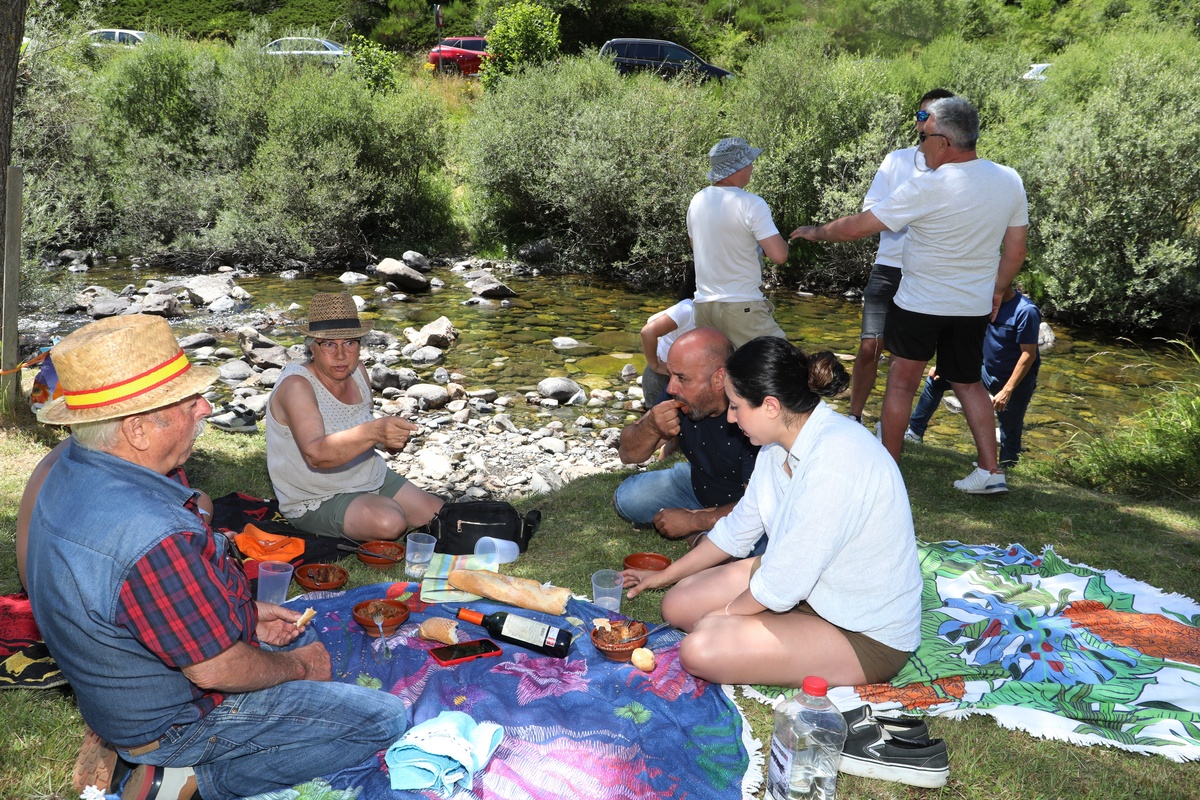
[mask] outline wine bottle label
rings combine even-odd
[[[505,621],[501,630],[501,635],[520,642],[524,642],[535,647],[540,647],[553,643],[557,635],[557,630],[546,624],[529,619],[509,614]]]

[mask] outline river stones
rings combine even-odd
[[[423,272],[428,272],[431,268],[429,260],[426,256],[418,252],[409,250],[402,254],[401,259],[405,265],[413,269]]]
[[[561,402],[566,402],[583,391],[581,386],[571,379],[562,377],[551,377],[543,380],[537,385],[537,394],[543,398],[555,400]]]
[[[397,289],[412,292],[424,292],[429,290],[429,281],[427,277],[414,268],[399,260],[391,258],[385,258],[376,265],[375,270],[377,275],[397,287]]]

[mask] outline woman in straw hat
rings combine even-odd
[[[442,500],[417,488],[390,469],[374,449],[402,450],[417,427],[403,417],[373,417],[370,384],[359,358],[360,340],[370,329],[360,323],[353,299],[346,293],[316,293],[312,299],[307,325],[301,328],[309,354],[308,362],[285,366],[268,405],[266,419],[268,469],[282,513],[299,529],[319,535],[344,536],[358,541],[396,539],[409,528],[425,524],[440,510]]]

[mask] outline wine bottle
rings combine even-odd
[[[501,611],[485,615],[479,612],[467,609],[457,609],[457,618],[484,627],[493,637],[550,657],[566,659],[572,638],[571,632],[527,618]]]

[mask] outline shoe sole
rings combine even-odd
[[[981,495],[1006,494],[1009,490],[1005,484],[998,486],[988,486],[978,489],[967,489],[955,486],[955,488],[967,494]]]
[[[257,425],[248,425],[224,426],[210,421],[211,426],[216,429],[228,432],[255,432],[258,430]]]
[[[940,788],[948,782],[949,767],[931,768],[885,764],[872,759],[860,759],[843,754],[840,759],[838,769],[842,773],[856,776],[890,781],[923,788]]]
[[[88,726],[73,770],[73,785],[76,792],[81,793],[86,786],[96,786],[107,793],[112,787],[118,760],[118,753],[105,741]]]

